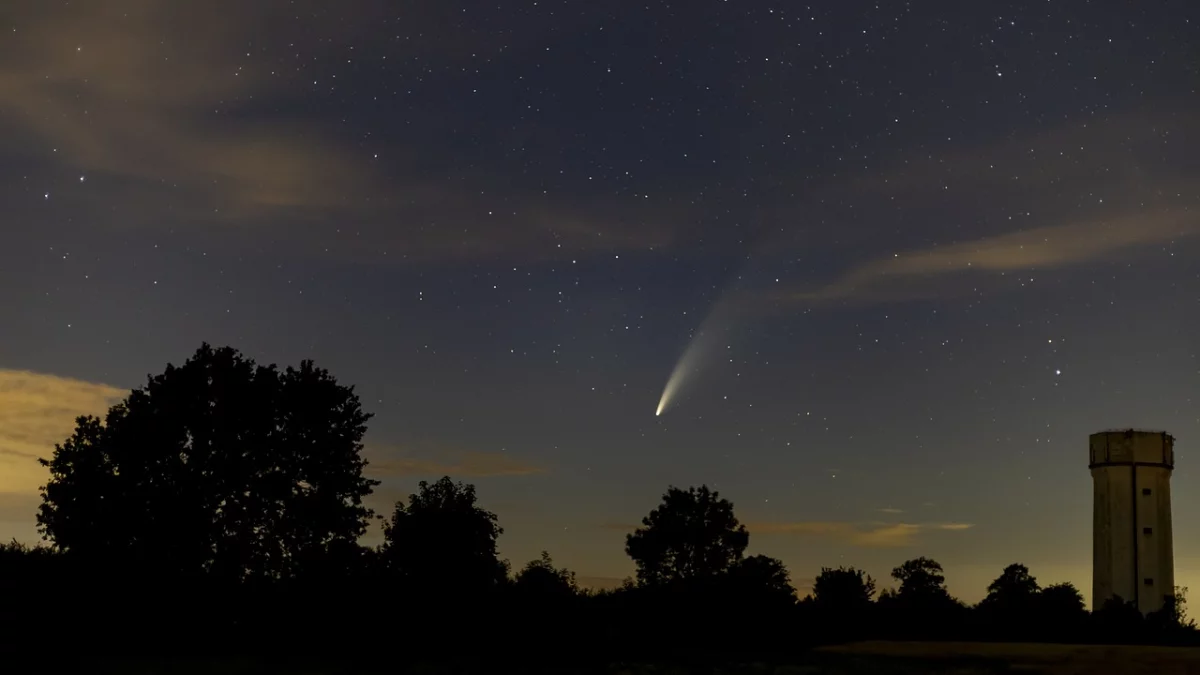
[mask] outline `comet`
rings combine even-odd
[[[738,310],[734,292],[726,292],[714,305],[712,309],[691,338],[671,372],[662,392],[655,413],[656,418],[662,416],[672,405],[687,385],[691,383],[720,348],[723,336],[727,336],[734,323],[733,317]]]
[[[671,408],[686,387],[690,387],[706,364],[715,363],[717,354],[724,351],[722,345],[729,346],[730,332],[744,322],[745,316],[761,306],[754,296],[746,292],[762,283],[758,269],[762,267],[764,258],[769,259],[774,251],[780,250],[773,237],[762,237],[741,259],[739,264],[725,280],[724,288],[699,326],[693,334],[671,372],[660,397],[655,413],[655,417],[660,417]]]

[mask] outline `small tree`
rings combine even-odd
[[[1036,580],[1024,564],[1015,563],[1005,567],[1001,575],[988,586],[988,594],[979,604],[978,609],[982,617],[989,625],[989,630],[995,635],[1012,639],[1020,638],[1025,639],[1035,636],[1044,630],[1038,623],[1038,604],[1041,590]]]
[[[532,599],[553,600],[560,600],[573,597],[579,594],[575,573],[565,568],[556,568],[548,552],[543,551],[540,558],[529,562],[517,575],[514,582],[515,590],[520,594]]]
[[[1047,586],[1041,590],[1036,599],[1030,620],[1044,638],[1068,641],[1077,639],[1083,635],[1088,616],[1082,594],[1072,583],[1065,582]]]
[[[1077,621],[1088,613],[1084,603],[1084,593],[1080,593],[1074,584],[1064,580],[1062,584],[1051,584],[1040,592],[1038,598],[1038,612],[1047,617],[1055,617],[1059,621]]]
[[[1107,599],[1099,609],[1093,611],[1092,618],[1094,629],[1101,639],[1111,642],[1137,642],[1144,639],[1146,631],[1146,620],[1135,604],[1118,596],[1114,596]]]
[[[816,613],[814,626],[817,631],[835,639],[867,637],[875,628],[874,621],[876,614],[872,599],[876,590],[876,582],[862,570],[849,567],[829,568],[825,566],[815,580],[812,595],[812,608]]]
[[[1176,586],[1171,597],[1170,605],[1175,623],[1181,627],[1192,630],[1196,629],[1196,622],[1188,616],[1186,607],[1188,588]]]
[[[901,584],[897,592],[900,599],[927,600],[949,599],[949,595],[945,587],[945,579],[941,565],[932,559],[921,557],[907,561],[892,570],[892,577]]]
[[[901,584],[895,595],[880,598],[881,608],[886,609],[887,618],[901,635],[912,637],[946,638],[961,632],[964,607],[950,595],[946,588],[941,565],[931,559],[922,557],[907,561],[893,570],[891,575]]]
[[[732,503],[704,485],[684,491],[671,486],[665,494],[662,503],[643,519],[643,526],[626,537],[626,551],[636,564],[638,583],[650,585],[708,577],[728,572],[741,560],[749,540],[749,534],[734,515]]]
[[[1164,603],[1161,609],[1150,613],[1146,617],[1146,626],[1159,640],[1174,641],[1195,630],[1196,626],[1195,622],[1187,617],[1186,606],[1186,588],[1177,586],[1172,594],[1164,599]]]
[[[401,582],[411,592],[432,592],[458,594],[475,594],[495,589],[507,581],[508,567],[497,555],[497,540],[502,531],[495,514],[476,505],[475,487],[443,477],[435,483],[420,482],[418,492],[410,495],[408,504],[397,502],[390,521],[385,524],[385,540],[380,552],[383,564],[393,578]]]
[[[1007,566],[999,577],[989,584],[987,600],[1000,604],[1026,603],[1041,591],[1035,577],[1031,575],[1028,568],[1024,564],[1015,563]]]
[[[785,604],[790,605],[796,601],[796,593],[785,565],[780,560],[763,555],[755,555],[744,558],[736,563],[728,573],[736,588],[741,592],[759,598],[762,603]]]
[[[815,580],[813,588],[813,598],[816,605],[825,611],[850,612],[859,611],[869,606],[876,591],[876,582],[862,570],[851,567],[828,568],[824,566]]]
[[[1085,603],[1081,592],[1070,581],[1046,586],[1040,593],[1039,604],[1040,611],[1048,615],[1062,617],[1077,617],[1086,613]]]

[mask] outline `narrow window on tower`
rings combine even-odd
[[[1144,527],[1142,532],[1146,535],[1150,535],[1154,532],[1153,531],[1151,527]]]
[[[1153,579],[1151,578],[1145,578],[1144,581],[1144,585],[1147,586],[1152,586],[1153,584]]]
[[[1152,493],[1150,488],[1143,488],[1142,491],[1142,495],[1144,496],[1148,496]]]

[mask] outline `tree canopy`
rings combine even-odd
[[[109,410],[105,418],[80,417],[73,435],[55,448],[52,458],[39,460],[52,474],[43,489],[38,522],[44,536],[65,552],[136,569],[140,565],[164,574],[209,574],[238,579],[250,577],[285,578],[295,574],[297,561],[316,556],[329,548],[357,541],[372,514],[361,502],[377,483],[363,476],[362,439],[368,419],[352,387],[342,386],[327,372],[308,361],[281,371],[275,365],[260,366],[234,349],[203,344],[182,366],[170,366]]]
[[[686,490],[670,487],[664,495],[661,503],[644,518],[641,527],[626,537],[626,552],[634,561],[639,583],[651,585],[713,576],[730,571],[742,558],[749,541],[749,534],[734,515],[732,503],[704,485]]]

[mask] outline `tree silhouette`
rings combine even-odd
[[[139,567],[167,575],[207,573],[225,579],[285,578],[295,574],[297,562],[342,544],[353,543],[365,530],[371,513],[361,502],[377,482],[364,478],[361,441],[369,415],[363,412],[352,387],[341,386],[329,373],[306,361],[282,371],[273,366],[259,366],[230,347],[215,349],[205,343],[181,367],[170,366],[109,410],[106,418],[80,417],[73,435],[55,448],[52,459],[39,461],[51,471],[37,518],[42,532],[59,549],[138,574]]]
[[[537,600],[561,600],[577,596],[579,591],[574,572],[561,568],[556,568],[548,552],[543,551],[540,558],[529,562],[517,575],[514,582],[514,588],[520,595]]]
[[[1072,616],[1086,613],[1085,603],[1081,592],[1072,584],[1067,582],[1048,585],[1040,592],[1040,611],[1057,616]]]
[[[1165,598],[1161,608],[1146,615],[1145,622],[1147,630],[1158,639],[1174,642],[1178,641],[1180,637],[1189,633],[1195,629],[1195,622],[1187,618],[1186,607],[1186,588],[1175,587],[1173,593]]]
[[[827,611],[844,611],[855,613],[869,606],[876,591],[876,582],[862,570],[851,567],[842,567],[834,568],[823,567],[820,574],[815,579],[813,589],[813,599],[818,608]]]
[[[741,560],[749,539],[748,533],[733,514],[733,504],[703,484],[700,488],[691,487],[686,491],[671,486],[663,497],[663,502],[642,520],[643,526],[626,537],[626,551],[636,564],[638,583],[652,585],[714,576],[727,572]]]
[[[872,600],[876,590],[876,581],[863,571],[852,567],[823,568],[814,581],[811,603],[812,617],[816,629],[822,634],[837,639],[867,637],[874,629],[875,612]]]
[[[1001,575],[988,585],[988,594],[985,600],[1001,604],[1007,604],[1028,602],[1040,592],[1040,588],[1035,578],[1030,573],[1028,568],[1024,564],[1014,563],[1005,567]]]
[[[744,558],[736,563],[727,573],[738,592],[751,597],[758,605],[792,605],[795,601],[795,590],[790,581],[790,576],[785,566],[780,560],[763,555],[755,555]]]
[[[1176,586],[1171,597],[1168,599],[1170,613],[1172,618],[1176,624],[1183,628],[1192,629],[1196,629],[1196,622],[1188,616],[1186,605],[1187,601],[1186,599],[1188,588]]]
[[[508,566],[497,557],[497,539],[503,531],[498,524],[496,515],[477,506],[474,486],[443,477],[433,484],[421,480],[417,493],[410,495],[408,504],[397,502],[390,521],[385,524],[385,540],[380,552],[385,569],[410,592],[431,592],[464,595],[485,593],[501,586],[507,581]]]
[[[950,598],[945,586],[943,570],[940,564],[930,558],[920,557],[905,562],[892,570],[892,577],[901,584],[897,592],[899,599],[924,600]]]
[[[963,620],[966,609],[947,592],[942,566],[930,558],[921,557],[907,561],[892,570],[892,577],[901,584],[895,594],[881,595],[879,604],[892,629],[902,636],[913,637],[952,636],[955,632],[964,630]]]
[[[1133,602],[1127,601],[1117,595],[1107,599],[1098,610],[1094,610],[1092,616],[1093,628],[1095,635],[1105,642],[1139,642],[1144,638],[1145,630],[1145,618]]]
[[[1084,597],[1074,585],[1069,583],[1048,585],[1039,593],[1036,612],[1040,624],[1047,629],[1046,634],[1072,638],[1077,637],[1087,616],[1087,610],[1084,604]]]
[[[1038,614],[1041,589],[1025,565],[1014,563],[1005,567],[1000,576],[988,585],[988,595],[979,603],[978,609],[994,635],[998,637],[1030,639],[1043,631]]]

